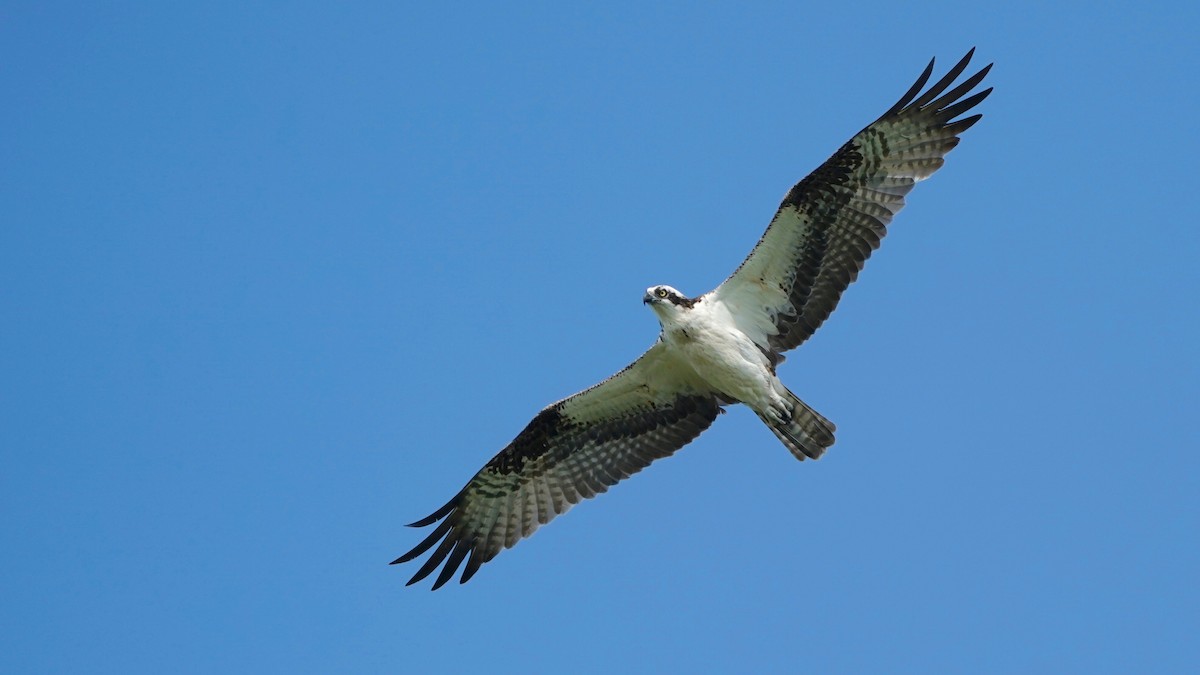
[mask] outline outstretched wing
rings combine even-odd
[[[508,446],[489,461],[451,501],[412,527],[423,527],[442,521],[419,545],[392,563],[404,563],[416,558],[441,542],[408,584],[420,581],[445,562],[432,588],[441,588],[466,561],[460,583],[465,583],[480,566],[582,500],[595,496],[659,458],[669,456],[707,428],[719,414],[721,401],[682,364],[675,361],[659,342],[627,368],[595,386],[543,409]]]
[[[959,143],[958,135],[978,122],[980,114],[954,120],[989,96],[990,88],[962,99],[988,74],[990,64],[947,92],[948,88],[966,68],[973,54],[973,49],[931,88],[921,93],[933,70],[933,60],[905,95],[880,118],[854,136],[828,160],[789,191],[759,243],[732,276],[711,293],[731,308],[740,328],[756,338],[763,347],[778,353],[791,349],[807,340],[834,310],[844,290],[854,281],[869,255],[878,247],[892,218],[905,204],[904,197],[918,181],[925,179],[943,165],[945,155]]]

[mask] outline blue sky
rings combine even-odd
[[[0,13],[0,293],[4,471],[0,473],[0,670],[11,672],[1050,672],[1178,671],[1200,663],[1200,437],[1195,426],[1200,238],[1190,204],[1198,162],[1196,7],[1183,3],[1102,8],[1092,3],[732,3],[728,5],[515,3],[431,8],[430,4],[10,3]],[[920,187],[830,321],[780,371],[789,386],[839,426],[838,442],[820,462],[799,464],[747,410],[735,409],[687,449],[580,507],[490,563],[467,585],[403,587],[414,568],[386,565],[422,536],[402,526],[438,508],[541,407],[620,369],[654,340],[658,323],[640,301],[644,287],[665,282],[694,295],[716,286],[748,253],[787,188],[893,103],[934,55],[943,69],[974,45],[996,90],[944,170]]]

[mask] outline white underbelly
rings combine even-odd
[[[731,331],[717,330],[689,336],[678,334],[671,340],[698,375],[716,389],[756,408],[764,406],[773,398],[773,377],[768,369],[766,360],[756,345],[746,336]]]

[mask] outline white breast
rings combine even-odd
[[[716,389],[756,408],[767,406],[773,397],[773,380],[768,361],[756,344],[738,328],[722,305],[711,301],[698,303],[693,309],[679,316],[676,322],[664,327],[664,341],[679,352],[682,358],[696,371],[697,375]]]

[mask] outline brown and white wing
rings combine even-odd
[[[939,81],[921,93],[933,70],[933,60],[905,95],[880,118],[854,136],[827,161],[789,190],[763,237],[735,273],[711,294],[729,306],[740,327],[775,354],[794,348],[809,338],[833,311],[843,293],[881,241],[892,218],[904,205],[907,192],[942,166],[944,156],[960,142],[958,136],[982,118],[978,114],[956,120],[988,96],[990,88],[963,98],[980,83],[992,66],[988,65],[950,90],[971,59],[973,49]]]
[[[674,360],[659,341],[629,367],[593,387],[543,409],[516,438],[485,465],[451,501],[426,518],[410,525],[417,528],[439,523],[421,543],[392,563],[410,562],[437,544],[437,548],[407,584],[418,582],[443,565],[432,589],[444,585],[465,561],[460,583],[465,583],[480,566],[582,500],[593,497],[660,458],[671,455],[709,427],[721,410],[719,397],[697,380],[688,368]]]

